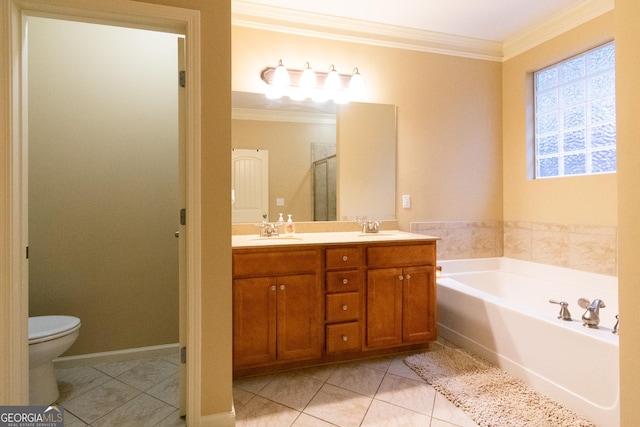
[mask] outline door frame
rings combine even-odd
[[[200,17],[198,11],[138,2],[119,0],[102,3],[88,0],[63,0],[52,3],[46,0],[7,0],[0,8],[0,56],[2,65],[0,69],[0,129],[0,165],[3,172],[0,176],[0,272],[0,342],[7,343],[0,352],[1,377],[8,379],[0,387],[0,397],[5,404],[28,405],[28,384],[29,372],[28,341],[24,339],[28,334],[28,265],[25,252],[28,245],[27,214],[27,108],[24,19],[30,15],[97,23],[182,34],[186,39],[186,107],[185,111],[186,163],[185,179],[186,183],[186,316],[180,320],[186,323],[186,343],[188,356],[186,397],[188,420],[194,425],[200,425],[201,405],[201,306],[199,297],[201,289],[201,171],[200,163],[201,133]]]

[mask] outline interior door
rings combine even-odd
[[[181,362],[179,372],[179,408],[181,416],[186,416],[186,385],[187,378],[186,361],[187,335],[186,320],[187,316],[186,275],[186,227],[183,210],[186,206],[186,102],[184,76],[185,66],[185,38],[178,38],[178,71],[179,75],[178,104],[178,127],[179,147],[178,151],[179,199],[180,206],[176,208],[180,210],[178,230],[176,234],[178,238],[179,251],[179,344],[181,351]]]
[[[232,221],[244,223],[248,222],[259,223],[269,218],[268,150],[234,149],[232,153]]]

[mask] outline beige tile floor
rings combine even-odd
[[[162,427],[185,426],[184,420],[180,418],[178,411],[178,379],[179,357],[171,356],[94,365],[93,366],[62,369],[55,370],[61,394],[57,402],[65,408],[65,427],[88,426],[148,427],[155,426]]]
[[[354,362],[342,363],[236,380],[233,385],[234,404],[236,412],[236,426],[241,427],[265,426],[270,427],[372,426],[469,427],[477,426],[468,416],[439,394],[403,363],[405,354]],[[62,369],[57,371],[61,394],[59,402],[65,409],[65,426],[116,426],[120,427],[171,426],[184,426],[185,422],[178,415],[178,356],[95,365],[90,367]]]

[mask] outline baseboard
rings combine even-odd
[[[135,359],[148,358],[166,356],[177,355],[179,350],[179,343],[169,344],[128,349],[114,351],[94,353],[62,357],[54,359],[54,368],[59,369],[86,366],[102,363],[109,363],[125,361]]]
[[[201,427],[234,427],[235,425],[236,416],[234,407],[232,406],[231,412],[220,413],[209,415],[201,416],[199,425]]]

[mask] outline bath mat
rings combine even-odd
[[[432,351],[409,356],[404,359],[405,363],[446,398],[469,414],[477,424],[483,427],[518,427],[525,426],[548,427],[596,427],[594,424],[529,387],[520,380],[516,379],[500,369],[463,349],[444,348],[440,350]]]

